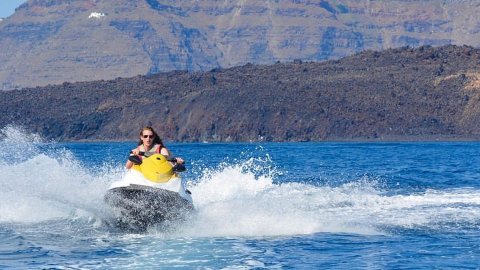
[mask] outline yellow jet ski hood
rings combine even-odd
[[[168,182],[171,178],[176,177],[176,173],[174,172],[172,164],[168,161],[166,157],[160,154],[155,154],[150,156],[143,159],[141,164],[133,165],[132,169],[141,172],[145,178],[153,182],[158,183],[164,183]]]

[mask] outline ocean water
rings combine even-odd
[[[125,171],[123,167],[128,152],[135,143],[66,143],[48,142],[14,127],[7,127],[0,131],[0,269],[390,269],[480,269],[480,142],[338,143],[210,143],[168,144],[170,150],[187,161],[188,171],[183,174],[193,195],[196,212],[184,223],[167,232],[154,228],[143,234],[122,233],[105,225],[110,211],[102,199],[110,183],[121,178]]]

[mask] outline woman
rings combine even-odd
[[[174,158],[170,157],[170,152],[164,145],[162,141],[152,127],[148,126],[141,129],[140,134],[140,139],[136,148],[131,150],[130,156],[137,156],[140,161],[144,157],[148,157],[154,154],[159,153],[167,157],[167,159],[175,159],[175,163],[182,164],[184,163],[183,159],[179,158]],[[135,164],[131,160],[127,160],[126,167],[128,170]]]

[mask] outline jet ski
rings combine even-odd
[[[190,191],[185,188],[185,184],[179,176],[179,172],[186,170],[183,164],[176,164],[175,160],[169,160],[164,156],[160,154],[154,154],[141,160],[139,156],[130,156],[130,160],[135,164],[125,175],[121,180],[113,183],[106,192],[104,199],[107,205],[111,207],[113,211],[113,226],[123,231],[138,232],[144,232],[150,227],[158,225],[165,227],[169,227],[173,226],[179,222],[184,221],[194,208]]]

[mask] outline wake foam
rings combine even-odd
[[[0,142],[0,191],[0,222],[39,222],[52,219],[73,218],[84,216],[91,218],[101,216],[103,201],[103,195],[108,185],[106,175],[96,174],[81,166],[68,150],[55,148],[54,144],[42,142],[39,136],[29,134],[18,128],[6,127],[0,131],[2,140]],[[115,173],[109,170],[108,175],[115,177]]]
[[[291,182],[279,182],[278,177],[282,172],[277,170],[267,154],[264,158],[244,158],[240,160],[227,162],[213,169],[192,168],[202,172],[189,182],[189,188],[192,192],[196,213],[174,233],[175,236],[208,237],[254,237],[311,234],[321,232],[338,233],[383,234],[408,229],[454,231],[480,228],[480,190],[465,188],[446,190],[429,190],[421,193],[390,195],[398,192],[383,189],[380,181],[366,176],[355,181],[337,186]],[[52,223],[57,219],[78,220],[77,225],[93,220],[94,225],[108,214],[102,198],[110,183],[121,178],[125,171],[122,164],[102,164],[96,168],[82,166],[72,153],[59,147],[54,143],[44,142],[37,136],[28,134],[18,128],[8,127],[0,130],[0,223],[34,223],[43,222]]]
[[[275,172],[256,176],[255,159],[251,159],[243,163],[230,165],[222,165],[219,169],[206,170],[198,183],[190,187],[193,193],[193,198],[197,211],[190,224],[183,229],[182,233],[194,236],[271,236],[305,234],[322,232],[368,234],[384,234],[406,229],[449,230],[453,229],[480,228],[480,191],[474,189],[432,190],[423,193],[388,196],[386,191],[379,187],[381,183],[376,179],[363,178],[337,187],[319,186],[301,183],[275,183]]]

